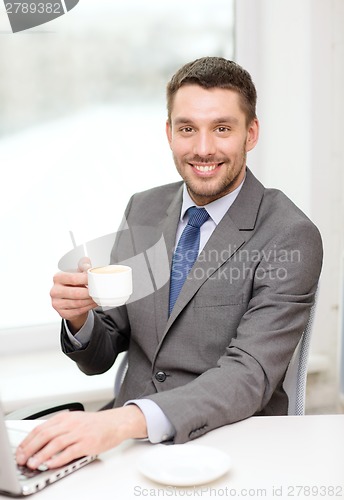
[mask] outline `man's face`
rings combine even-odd
[[[197,205],[204,205],[229,193],[239,186],[245,175],[246,153],[254,147],[258,139],[258,119],[253,120],[247,127],[246,117],[239,104],[239,96],[235,91],[219,88],[205,89],[197,85],[190,84],[181,87],[175,95],[171,113],[171,123],[166,125],[167,135],[177,169],[187,186],[190,194]]]

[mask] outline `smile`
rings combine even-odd
[[[216,164],[212,165],[193,165],[193,166],[197,171],[202,172],[209,172],[215,170],[215,168],[219,165],[215,165]]]

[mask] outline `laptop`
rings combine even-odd
[[[91,462],[96,459],[96,456],[86,456],[73,461],[66,465],[60,468],[44,470],[32,470],[25,466],[18,466],[15,459],[15,451],[20,442],[24,439],[28,432],[20,428],[20,424],[13,421],[5,421],[1,406],[0,407],[0,493],[11,496],[26,496],[41,490],[51,484]]]

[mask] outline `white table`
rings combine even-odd
[[[36,495],[39,500],[61,500],[61,498],[79,498],[83,500],[94,500],[95,498],[124,500],[138,498],[200,498],[204,499],[225,498],[265,498],[271,500],[279,498],[286,499],[335,499],[344,498],[344,415],[317,415],[315,416],[255,417],[216,430],[183,446],[207,445],[215,447],[230,454],[233,463],[230,471],[221,478],[203,486],[179,488],[161,485],[145,478],[137,470],[136,464],[143,453],[153,446],[161,446],[142,441],[128,441],[117,448],[101,455],[97,461],[50,486]],[[22,425],[31,425],[31,422],[21,422]]]
[[[90,407],[98,408],[113,398],[114,382],[117,369],[122,357],[119,356],[112,368],[103,374],[92,376],[87,376],[78,369],[75,363],[70,360],[59,349],[18,354],[11,356],[0,356],[0,391],[2,407],[6,413],[36,404],[51,404],[52,401],[57,402],[61,400],[68,401],[79,401]]]

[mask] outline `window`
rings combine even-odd
[[[165,137],[165,85],[174,71],[187,61],[206,55],[216,55],[233,58],[233,0],[174,0],[170,2],[158,0],[82,0],[72,11],[48,24],[29,31],[15,34],[2,32],[0,58],[2,70],[0,86],[0,163],[2,168],[0,227],[2,238],[0,256],[2,265],[0,335],[9,329],[53,323],[59,319],[50,302],[49,292],[59,259],[72,248],[69,231],[73,230],[77,244],[116,231],[130,194],[153,186],[178,180]],[[5,11],[1,15],[1,30],[5,29]]]

